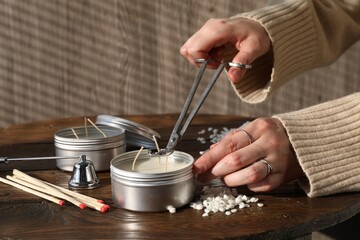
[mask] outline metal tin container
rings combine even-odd
[[[122,118],[109,115],[98,115],[96,121],[96,125],[101,125],[110,126],[125,130],[126,139],[127,145],[137,146],[140,147],[142,146],[146,148],[157,148],[154,141],[153,136],[158,140],[160,139],[160,134],[155,131],[144,125]]]
[[[190,155],[184,152],[176,151],[167,158],[163,155],[161,158],[148,156],[148,150],[142,150],[134,164],[134,160],[139,151],[133,151],[122,154],[114,158],[111,162],[110,170],[111,172],[112,198],[116,206],[129,210],[145,212],[156,212],[167,211],[169,207],[179,208],[187,204],[193,199],[195,190],[195,179],[193,169],[194,158]]]
[[[108,126],[97,126],[105,135],[105,136],[93,126],[87,126],[86,128],[83,126],[81,127],[68,128],[57,131],[54,136],[56,156],[71,156],[86,155],[86,158],[92,162],[96,171],[105,171],[110,169],[110,161],[116,156],[125,152],[126,150],[125,131],[120,129]],[[56,164],[58,168],[67,171],[73,171],[73,166],[79,159],[57,159]],[[78,138],[74,135],[74,131],[78,137]]]

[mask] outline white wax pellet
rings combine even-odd
[[[175,208],[172,206],[168,206],[167,208],[170,213],[175,213],[176,212],[176,208]]]
[[[206,133],[205,129],[202,129],[202,130],[197,133],[199,134],[205,134]]]
[[[215,213],[219,211],[219,209],[217,208],[213,208],[211,209],[213,213],[214,212]]]
[[[239,207],[241,209],[245,207],[245,203],[244,202],[240,202]]]
[[[206,217],[210,215],[206,212],[201,215],[204,217]]]
[[[235,203],[238,204],[241,202],[242,202],[241,197],[239,196],[235,198]]]
[[[233,188],[223,187],[215,187],[203,186],[203,193],[198,201],[190,204],[190,208],[191,207],[197,210],[204,210],[203,216],[208,216],[212,213],[222,212],[226,214],[226,215],[230,215],[237,212],[239,209],[251,207],[250,203],[257,203],[259,199],[255,197],[249,197],[242,194],[238,194],[237,189]],[[260,207],[264,205],[261,203],[256,204]]]
[[[201,204],[197,204],[196,206],[196,210],[202,210],[203,209],[203,205]]]
[[[265,205],[262,203],[257,203],[258,208],[259,207],[263,207]]]

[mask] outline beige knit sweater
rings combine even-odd
[[[360,0],[349,0],[345,1],[327,0],[304,1],[296,0],[292,1],[284,1],[280,4],[272,5],[250,12],[236,15],[259,22],[267,31],[272,42],[273,52],[256,60],[253,64],[254,71],[248,71],[240,83],[233,86],[240,98],[249,103],[258,103],[263,101],[277,89],[296,75],[310,69],[326,65],[334,61],[339,55],[360,38]],[[316,197],[341,192],[360,191],[360,92],[345,97],[298,111],[281,114],[273,116],[281,120],[286,129],[297,156],[299,162],[305,174],[303,178],[299,180],[300,186],[305,190],[309,197]]]

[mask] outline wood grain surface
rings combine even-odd
[[[354,216],[360,211],[360,193],[342,194],[318,198],[308,198],[295,182],[289,183],[271,192],[265,193],[252,193],[245,187],[236,188],[241,193],[257,197],[266,205],[262,208],[254,206],[250,208],[243,209],[229,216],[222,214],[215,214],[208,217],[202,217],[202,212],[194,210],[187,206],[178,209],[174,215],[168,212],[154,213],[135,212],[116,208],[113,204],[111,197],[111,180],[109,172],[102,172],[97,174],[101,181],[101,186],[96,189],[78,191],[87,195],[101,199],[111,205],[110,212],[103,213],[90,209],[81,210],[69,204],[62,207],[6,185],[0,183],[0,239],[7,239],[185,239],[293,239],[297,238],[311,239],[311,232],[333,226]],[[0,144],[0,154],[7,153],[11,156],[32,156],[42,154],[49,154],[54,148],[51,138],[56,129],[75,126],[83,123],[83,118],[69,118],[65,119],[41,121],[37,123],[18,125],[1,130],[0,135],[7,134],[9,141],[3,140]],[[178,149],[189,153],[195,157],[199,157],[199,151],[206,149],[209,145],[210,136],[205,133],[206,145],[196,140],[201,130],[211,127],[217,129],[238,127],[249,119],[235,116],[199,115],[194,120]],[[27,174],[66,188],[71,173],[58,170],[54,165],[48,162],[30,164],[17,164],[18,169],[24,167]],[[161,147],[166,143],[178,115],[153,115],[151,116],[123,116],[128,119],[147,125],[160,133],[162,137],[160,143]],[[6,169],[1,165],[0,177],[5,177],[12,169]],[[195,199],[200,196],[202,185],[198,183]],[[207,185],[220,185],[221,181],[213,181]],[[22,131],[26,132],[23,138],[18,134]]]

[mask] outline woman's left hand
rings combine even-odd
[[[222,177],[225,184],[229,186],[233,186],[248,185],[249,189],[256,192],[263,191],[269,191],[285,183],[300,177],[303,173],[281,121],[275,118],[258,118],[240,129],[231,132],[219,142],[211,146],[209,150],[194,163],[194,169],[197,174],[200,181],[205,182],[218,177]]]

